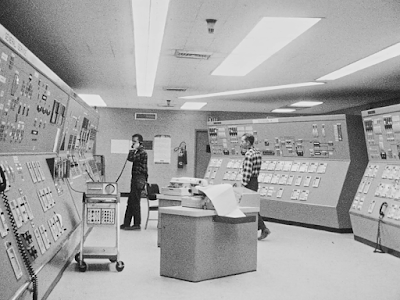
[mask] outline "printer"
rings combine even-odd
[[[166,187],[162,187],[161,189],[161,193],[165,195],[180,196],[188,196],[193,195],[198,193],[197,186],[207,186],[208,184],[207,180],[205,179],[196,178],[188,177],[173,177],[170,181],[169,185]]]
[[[181,200],[181,206],[184,207],[204,209],[215,209],[213,204],[211,200],[201,191],[195,188],[193,188],[191,196],[183,196]],[[258,193],[244,187],[233,187],[233,191],[235,196],[235,199],[239,207],[260,207],[260,196]]]
[[[181,206],[184,207],[194,208],[205,209],[214,209],[214,207],[210,199],[202,192],[197,190],[197,193],[193,194],[189,196],[183,196],[181,200]]]

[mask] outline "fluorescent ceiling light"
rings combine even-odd
[[[103,99],[99,96],[101,95],[93,94],[78,94],[78,96],[90,106],[102,107],[106,107],[107,106]]]
[[[193,110],[198,110],[205,106],[208,103],[204,102],[187,102],[183,104],[180,109]]]
[[[151,97],[153,93],[155,79],[161,48],[165,26],[169,3],[169,0],[132,0],[132,7],[134,31],[135,54],[136,76],[137,96]]]
[[[287,113],[296,111],[296,109],[282,108],[277,108],[279,109],[275,109],[270,112],[283,113]]]
[[[187,99],[193,99],[206,98],[219,96],[232,95],[250,93],[266,91],[282,89],[296,88],[299,87],[310,86],[324,84],[323,82],[304,82],[306,83],[288,84],[286,85],[274,86],[257,88],[238,90],[229,91],[216,93],[188,96],[180,97],[178,98]]]
[[[259,22],[218,67],[214,71],[211,75],[230,76],[244,76],[299,36],[321,20],[320,18],[276,18],[264,17]]]
[[[319,105],[323,103],[324,102],[316,101],[299,101],[301,102],[294,103],[289,106],[298,107],[311,107]]]
[[[353,63],[335,71],[319,78],[316,80],[334,80],[348,75],[382,62],[400,55],[400,43],[391,46],[387,48],[369,56]]]

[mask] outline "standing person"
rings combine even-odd
[[[131,181],[130,193],[127,201],[127,205],[124,219],[124,223],[120,227],[121,229],[130,230],[140,230],[141,220],[141,209],[140,205],[141,197],[141,193],[144,188],[147,181],[148,175],[147,160],[148,156],[142,145],[143,141],[142,135],[138,134],[134,134],[132,137],[132,148],[129,152],[127,160],[132,162]],[[132,217],[134,222],[132,227],[131,223]]]
[[[258,177],[261,167],[262,160],[260,151],[253,146],[255,139],[253,135],[246,132],[241,138],[241,149],[245,151],[245,156],[242,167],[243,176],[242,177],[242,186],[247,188],[256,192],[258,191]],[[261,234],[258,239],[259,240],[265,239],[271,232],[266,226],[263,221],[259,212],[258,215],[258,230],[261,230]]]

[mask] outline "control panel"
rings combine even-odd
[[[97,112],[86,104],[59,78],[52,72],[0,24],[0,263],[1,275],[0,290],[0,299],[41,299],[59,274],[61,268],[78,245],[82,218],[82,199],[88,182],[100,181],[99,161],[94,158],[95,142],[99,119]],[[114,211],[106,207],[100,211],[100,221],[106,223],[115,222]]]
[[[243,155],[240,145],[242,134],[249,133],[255,136],[254,147],[261,151],[262,159],[261,169],[258,178],[259,192],[261,199],[260,213],[264,218],[296,223],[325,227],[335,231],[348,231],[352,229],[348,212],[367,161],[361,118],[357,116],[337,115],[330,116],[298,117],[271,119],[209,122],[209,141],[212,155],[205,176],[210,183],[229,183],[233,185],[241,185]]]
[[[25,58],[17,53],[5,43],[0,43],[0,146],[3,152],[13,153],[28,152],[32,153],[49,152],[55,151],[58,143],[59,136],[64,124],[67,112],[68,98],[68,93],[58,87],[49,79],[32,66]]]
[[[369,161],[350,209],[350,214],[354,233],[356,239],[372,246],[400,256],[400,245],[398,241],[400,234],[400,104],[386,107],[364,111],[362,113],[365,137]]]
[[[79,98],[75,97],[69,104],[68,113],[66,120],[66,125],[61,135],[60,153],[70,153],[72,152],[77,153],[77,156],[81,156],[86,153],[93,153],[99,118],[97,113],[86,109],[86,105]]]

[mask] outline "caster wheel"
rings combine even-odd
[[[81,272],[85,272],[87,269],[87,265],[83,260],[79,265],[79,271]]]
[[[120,272],[124,269],[124,263],[122,261],[118,261],[116,265],[116,269],[119,273]]]
[[[78,264],[80,261],[80,253],[78,252],[75,256],[75,260]]]

